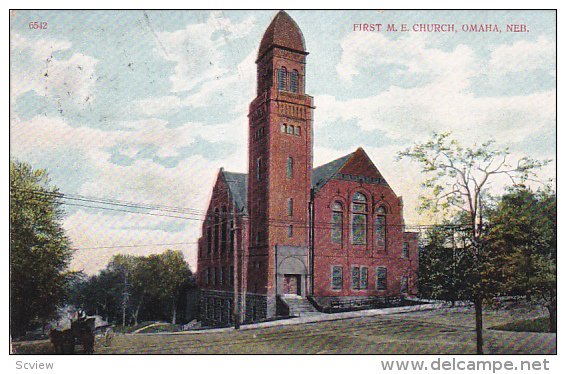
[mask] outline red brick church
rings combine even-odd
[[[201,289],[200,304],[201,319],[206,324],[221,325],[270,319],[276,316],[312,312],[345,301],[412,295],[416,293],[417,235],[404,230],[402,198],[396,195],[377,168],[362,148],[317,168],[312,167],[312,152],[314,99],[305,92],[306,58],[308,54],[300,28],[286,12],[280,10],[268,27],[261,41],[257,58],[257,96],[249,105],[249,174],[229,172],[221,168],[215,182],[198,246],[198,281]]]

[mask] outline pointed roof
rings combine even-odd
[[[231,195],[238,211],[246,213],[247,211],[247,190],[248,186],[247,179],[247,174],[243,173],[229,172],[221,169],[221,173],[223,174],[224,180],[228,186]]]
[[[326,184],[328,180],[332,178],[344,165],[354,154],[353,152],[342,157],[320,166],[313,169],[312,182],[312,186],[318,191]]]
[[[316,192],[320,191],[325,184],[331,179],[336,177],[342,179],[338,174],[345,174],[363,177],[368,177],[375,181],[378,180],[383,181],[380,183],[387,183],[375,165],[364,150],[360,146],[356,151],[323,165],[313,169],[313,174],[312,185]]]
[[[260,44],[258,56],[258,60],[269,50],[274,47],[278,47],[302,53],[307,54],[303,35],[300,29],[296,23],[285,11],[281,10],[276,15],[266,30]]]

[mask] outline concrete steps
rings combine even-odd
[[[293,317],[302,317],[318,315],[320,314],[309,301],[305,298],[298,295],[281,295],[281,300],[286,304],[289,309],[289,315]]]

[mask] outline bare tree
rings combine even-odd
[[[521,158],[514,162],[510,161],[510,153],[507,148],[501,149],[495,146],[495,142],[491,141],[471,147],[464,147],[448,133],[434,133],[432,139],[424,143],[418,143],[398,154],[398,159],[407,158],[420,164],[423,172],[428,177],[423,184],[430,194],[420,197],[421,209],[455,216],[458,212],[465,217],[464,224],[471,231],[472,243],[471,247],[476,283],[469,294],[475,308],[476,322],[476,346],[478,355],[483,353],[483,317],[482,310],[484,300],[493,294],[493,280],[489,271],[493,269],[486,261],[484,239],[484,211],[490,184],[496,176],[503,176],[514,185],[536,178],[536,171],[549,162],[536,160],[526,157]]]

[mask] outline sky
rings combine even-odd
[[[113,210],[79,206],[96,204],[75,200],[65,206],[64,226],[76,251],[71,268],[92,274],[104,267],[112,255],[119,253],[145,255],[170,249],[182,251],[193,270],[196,264],[196,243],[218,169],[247,173],[247,107],[255,96],[257,52],[261,38],[276,11],[127,11],[17,11],[10,16],[10,157],[48,170],[52,182],[63,194],[180,208],[184,211],[144,210],[147,214],[121,212],[127,208],[114,205]],[[424,223],[416,210],[422,177],[417,164],[395,159],[398,152],[430,138],[432,132],[452,131],[454,138],[469,146],[493,139],[500,148],[508,147],[515,158],[526,156],[553,161],[538,174],[541,179],[555,177],[556,137],[556,27],[554,11],[287,11],[302,29],[307,47],[306,92],[314,97],[314,165],[320,165],[363,147],[398,196],[403,196],[407,224]],[[413,32],[354,32],[354,24],[383,24],[454,24],[457,32],[439,33]],[[501,32],[463,32],[462,25],[499,25]],[[506,24],[525,24],[528,32],[506,32]],[[29,29],[33,21],[48,24],[46,29]]]

